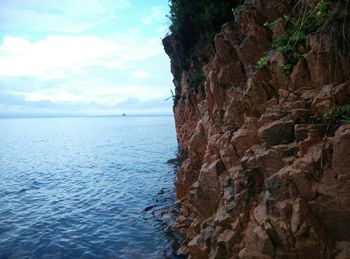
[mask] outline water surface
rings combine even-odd
[[[44,118],[0,119],[0,258],[164,258],[164,250],[170,243],[159,222],[149,215],[146,208],[154,208],[159,202],[159,194],[173,194],[173,167],[165,162],[176,155],[177,147],[173,120],[171,116],[148,117],[128,117],[72,118]],[[169,196],[162,201],[168,203],[164,206],[169,206]]]

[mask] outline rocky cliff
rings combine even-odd
[[[212,43],[200,37],[192,50],[190,66],[185,67],[182,61],[184,53],[182,43],[174,34],[167,36],[163,42],[167,53],[171,59],[171,69],[174,76],[174,111],[179,145],[188,155],[177,175],[176,190],[181,212],[176,221],[176,229],[185,235],[184,245],[179,252],[193,258],[350,258],[350,124],[350,77],[348,1],[310,1],[250,0],[235,8],[231,19],[224,24]],[[293,41],[295,31],[290,23],[294,11],[295,19],[303,19],[303,12],[322,16],[319,4],[328,2],[328,16],[318,25],[304,31],[303,37]],[[281,44],[281,35],[287,35],[287,43]],[[205,80],[199,77],[204,72]]]

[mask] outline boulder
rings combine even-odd
[[[349,175],[349,180],[350,178],[350,158],[349,160],[350,154],[350,125],[343,125],[336,131],[334,139],[334,144],[332,162],[332,167],[335,173],[339,175],[340,174],[344,174]]]
[[[305,88],[309,88],[311,85],[310,73],[308,67],[307,63],[305,59],[301,59],[294,67],[290,77],[290,83],[289,88],[294,91]]]
[[[292,121],[286,121],[280,120],[271,123],[259,129],[259,135],[261,139],[261,140],[265,142],[267,146],[271,146],[288,143],[294,141],[294,122]]]

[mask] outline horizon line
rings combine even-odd
[[[86,118],[109,117],[151,117],[170,116],[174,116],[174,114],[134,114],[126,115],[128,114],[122,115],[124,114],[118,115],[108,115],[78,114],[29,114],[0,114],[0,119],[13,118],[80,118]]]

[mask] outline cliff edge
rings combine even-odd
[[[179,252],[194,258],[350,258],[350,42],[349,1],[316,1],[246,0],[231,5],[229,13],[224,16],[218,32],[212,40],[206,26],[201,27],[189,36],[173,28],[173,33],[163,40],[164,47],[171,60],[171,70],[174,76],[174,111],[178,141],[182,150],[187,153],[187,158],[177,174],[176,186],[177,198],[181,211],[176,222],[176,229],[185,235],[185,241]],[[173,0],[172,22],[179,22],[176,8],[186,8],[186,1]],[[184,41],[187,37],[194,37],[189,41]]]

